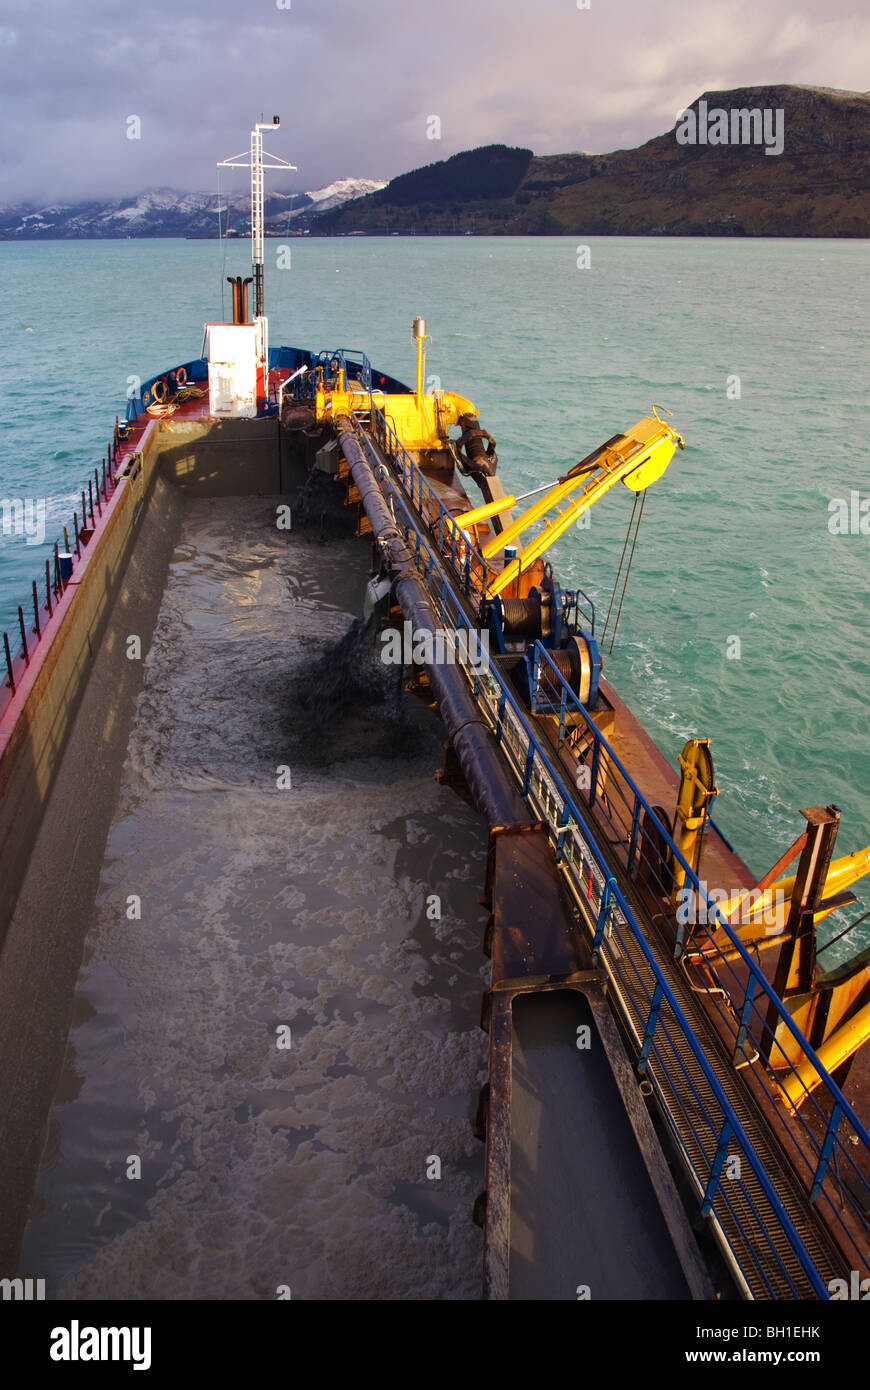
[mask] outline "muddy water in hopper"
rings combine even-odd
[[[371,637],[352,616],[361,611],[366,552],[352,539],[318,546],[309,535],[276,529],[274,498],[187,500],[136,708],[75,998],[74,1017],[22,1263],[49,1278],[49,1297],[271,1298],[282,1284],[301,1298],[478,1297],[481,1236],[469,1216],[481,1180],[482,1152],[469,1133],[468,1114],[485,1065],[485,1040],[479,1029],[484,832],[477,816],[431,778],[444,734],[437,716],[411,697],[397,698],[398,673],[371,656]],[[426,916],[430,894],[441,897],[441,920]],[[441,1180],[426,1178],[429,1157],[441,1158]],[[291,787],[278,789],[279,768],[289,766]],[[284,1024],[292,1045],[277,1046]]]

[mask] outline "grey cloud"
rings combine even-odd
[[[209,190],[217,185],[215,162],[244,148],[252,120],[262,111],[283,117],[272,148],[300,167],[291,187],[313,188],[344,176],[385,177],[491,140],[529,146],[540,154],[576,149],[600,151],[637,144],[673,125],[676,112],[706,88],[784,81],[853,88],[866,86],[866,54],[870,48],[870,16],[852,0],[768,0],[763,8],[750,0],[659,0],[595,0],[583,11],[571,0],[413,0],[409,3],[294,0],[289,11],[270,0],[151,0],[147,7],[97,0],[5,0],[0,7],[0,202],[120,196],[154,186]],[[426,139],[426,118],[434,113],[442,120],[442,140]],[[126,139],[129,115],[142,119],[142,140]]]

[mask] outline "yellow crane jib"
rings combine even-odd
[[[672,427],[658,417],[655,405],[652,416],[645,417],[624,434],[615,436],[580,462],[550,490],[486,545],[482,553],[486,561],[518,539],[533,524],[544,518],[543,528],[489,584],[486,597],[493,598],[515,581],[522,568],[526,568],[618,482],[639,493],[664,474],[677,447],[684,448],[684,440]],[[456,518],[463,530],[487,514],[486,508]],[[516,498],[508,497],[500,501],[502,511],[516,505]],[[579,494],[563,510],[559,505],[579,490]],[[547,513],[554,510],[557,516],[547,519]]]

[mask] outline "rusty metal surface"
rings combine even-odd
[[[493,914],[491,983],[534,976],[566,975],[586,968],[590,961],[571,909],[564,896],[545,827],[532,825],[522,832],[496,832],[491,836],[489,885]]]
[[[486,1168],[484,1294],[487,1299],[576,1299],[581,1285],[594,1298],[710,1298],[713,1292],[602,990],[564,894],[544,827],[529,826],[491,832],[487,884],[491,909],[491,988],[484,1000],[483,1019],[489,1030],[489,1088],[486,1100]],[[578,1027],[588,1029],[588,1046],[578,1048]]]

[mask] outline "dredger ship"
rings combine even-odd
[[[128,634],[152,628],[169,559],[160,531],[162,496],[272,498],[269,526],[290,525],[300,494],[336,507],[358,537],[372,640],[400,654],[409,688],[439,711],[446,733],[442,767],[432,772],[474,806],[488,829],[485,952],[491,964],[480,1020],[488,1036],[488,1079],[477,1101],[474,1131],[485,1144],[485,1187],[469,1216],[484,1228],[483,1297],[490,1299],[838,1299],[870,1296],[870,1135],[867,1130],[870,949],[828,970],[815,928],[829,913],[856,902],[851,886],[870,870],[870,847],[838,856],[839,809],[831,804],[795,811],[795,842],[759,882],[725,838],[712,815],[717,789],[708,738],[690,738],[673,768],[603,674],[600,612],[583,592],[562,587],[547,555],[555,541],[611,492],[635,499],[610,615],[618,618],[646,492],[667,470],[684,441],[659,407],[605,439],[566,473],[519,497],[502,488],[495,442],[468,397],[426,385],[426,322],[414,318],[415,382],[408,386],[353,350],[269,346],[263,275],[263,138],[278,119],[251,132],[252,277],[233,277],[233,322],[206,325],[203,353],[140,384],[54,550],[4,639],[0,709],[0,959],[3,1211],[0,1220],[0,1275],[13,1275],[69,1020],[71,991],[93,907],[93,878],[105,843],[111,767],[123,758],[141,669],[127,650]]]

